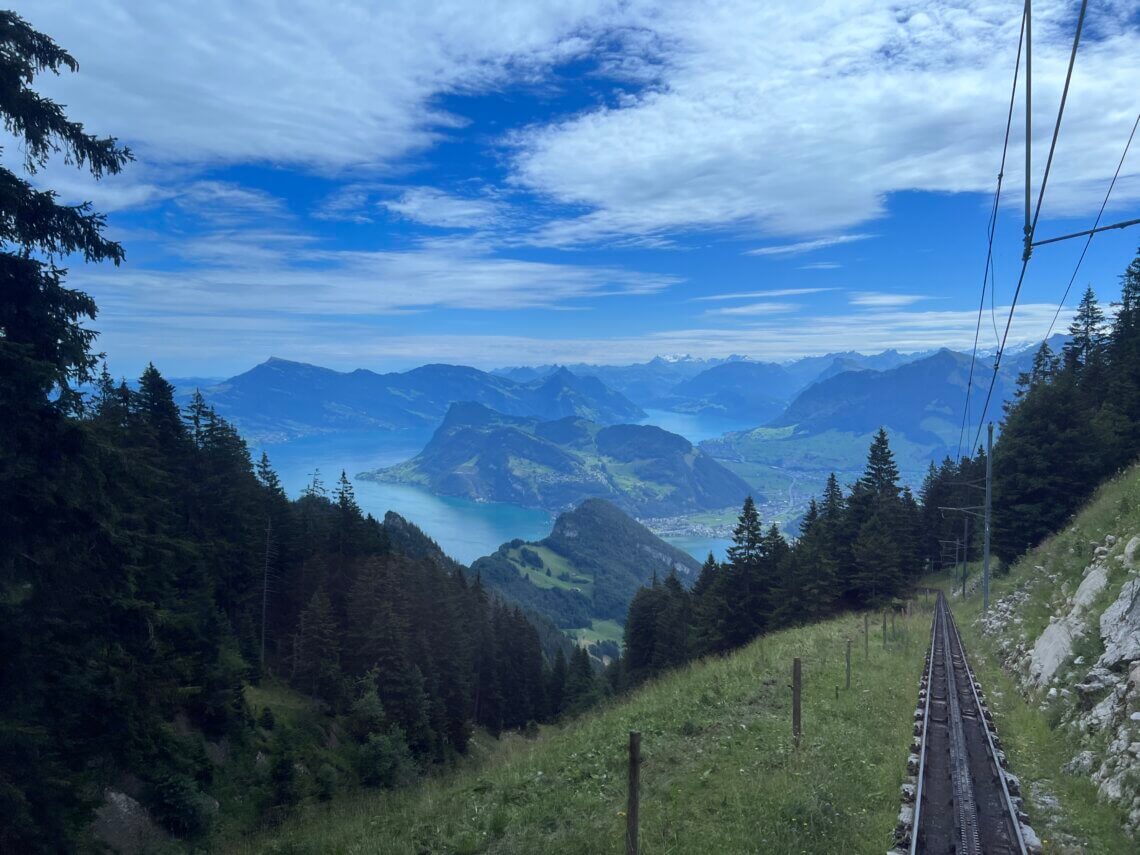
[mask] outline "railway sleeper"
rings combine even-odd
[[[954,698],[937,697],[939,682],[932,689],[931,682],[945,679],[950,669],[957,677],[957,699],[960,703],[962,719],[984,720],[986,733],[993,748],[993,759],[997,764],[992,781],[1003,783],[1026,851],[1030,855],[1042,855],[1042,846],[1025,813],[1020,781],[1009,769],[1009,762],[997,732],[993,715],[986,705],[981,685],[970,668],[951,616],[947,614],[953,639],[957,639],[958,651],[948,650],[949,669],[943,666],[944,659],[931,664],[932,654],[936,657],[943,655],[943,645],[933,638],[934,645],[926,655],[926,664],[920,684],[919,702],[915,717],[915,734],[908,759],[908,782],[900,788],[902,807],[895,835],[895,845],[886,855],[908,855],[918,830],[915,825],[915,816],[922,807],[916,803],[920,786],[917,776],[925,741],[921,712],[929,706],[929,720],[934,728],[940,728],[949,725],[949,708]],[[953,810],[953,799],[945,808]],[[969,779],[975,783],[972,772]]]

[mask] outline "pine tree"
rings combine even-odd
[[[888,436],[885,429],[880,427],[873,440],[869,451],[867,465],[861,483],[878,502],[889,502],[897,499],[899,492],[899,471],[889,444]]]
[[[825,520],[837,521],[844,511],[844,498],[835,473],[831,472],[827,479],[820,511],[821,518]]]
[[[557,720],[561,715],[565,706],[565,697],[567,678],[567,661],[563,650],[560,646],[556,653],[555,658],[548,677],[547,686],[548,711],[552,719]]]
[[[335,501],[343,516],[355,518],[360,516],[360,508],[355,499],[354,490],[351,483],[347,478],[345,470],[342,469],[335,494]]]
[[[271,464],[267,453],[263,451],[257,465],[256,473],[258,480],[261,484],[272,496],[284,498],[285,492],[278,476]]]
[[[174,387],[162,376],[151,362],[143,372],[139,380],[139,387],[136,398],[139,413],[162,454],[168,454],[180,450],[187,438],[186,430],[178,407],[174,400]]]
[[[123,247],[104,236],[106,219],[88,204],[63,205],[54,191],[33,186],[31,179],[53,160],[88,172],[96,179],[119,173],[132,156],[112,138],[97,138],[67,117],[60,105],[31,88],[39,75],[79,69],[72,56],[11,11],[0,11],[0,116],[14,144],[0,172],[0,464],[0,686],[0,831],[0,850],[18,852],[79,850],[80,829],[87,823],[87,797],[68,783],[77,768],[95,767],[115,747],[113,738],[96,747],[85,733],[82,718],[108,686],[132,692],[151,671],[145,655],[128,675],[119,673],[108,663],[107,649],[131,658],[140,646],[114,633],[139,624],[146,604],[134,599],[134,568],[122,555],[129,546],[102,526],[108,516],[104,476],[91,465],[91,447],[81,426],[67,417],[82,413],[82,398],[76,387],[91,380],[98,359],[91,351],[96,333],[87,322],[96,317],[96,304],[88,294],[67,286],[63,261],[122,262]],[[128,721],[148,704],[146,690],[116,710]]]
[[[723,571],[713,555],[710,551],[691,590],[691,602],[692,627],[690,633],[691,655],[697,657],[705,655],[718,649],[719,639],[719,623],[722,604],[720,577]]]
[[[307,692],[334,704],[339,701],[342,687],[339,658],[338,630],[328,596],[323,588],[316,591],[301,616],[298,647],[297,684]]]
[[[1124,437],[1125,446],[1133,452],[1140,447],[1140,252],[1121,277],[1121,297],[1109,337],[1107,352],[1109,375],[1107,400],[1113,403],[1117,411],[1129,425]],[[1127,451],[1122,449],[1115,453],[1127,455]]]
[[[657,611],[651,664],[655,674],[681,665],[688,661],[690,653],[689,633],[691,618],[690,595],[682,586],[674,571],[669,573],[661,587],[660,605]]]
[[[567,679],[565,697],[566,712],[571,716],[578,715],[598,702],[600,694],[589,655],[584,647],[579,646],[575,649],[570,661]]]
[[[1088,369],[1098,364],[1102,358],[1107,341],[1104,312],[1100,308],[1094,292],[1090,284],[1086,289],[1068,331],[1071,338],[1063,350],[1063,357],[1066,367],[1077,370]]]
[[[638,588],[631,601],[628,609],[625,626],[625,666],[629,680],[635,685],[653,674],[653,659],[656,646],[657,620],[662,603],[662,590],[658,584]]]

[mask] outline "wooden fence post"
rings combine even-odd
[[[628,801],[626,816],[626,855],[638,855],[639,775],[641,762],[640,751],[641,733],[632,730],[629,735]]]
[[[851,639],[847,639],[846,646],[846,683],[845,688],[849,690],[851,687],[851,657],[852,643]]]
[[[802,678],[801,667],[801,659],[797,657],[793,659],[793,678],[792,687],[793,697],[792,724],[793,734],[796,746],[798,747],[800,743],[801,733],[801,682]]]

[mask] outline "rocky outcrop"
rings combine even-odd
[[[983,633],[994,636],[1006,670],[1018,678],[1023,694],[1053,712],[1079,749],[1063,770],[1068,774],[1089,777],[1104,800],[1119,804],[1128,814],[1127,831],[1140,836],[1140,572],[1140,533],[1126,540],[1108,534],[1103,542],[1091,543],[1092,555],[1075,592],[1070,595],[1061,574],[1042,564],[1024,585],[997,602],[982,622]],[[1046,628],[1035,638],[1025,631],[1022,617],[1029,603],[1048,597],[1055,611]],[[1077,641],[1087,654],[1090,647],[1102,651],[1091,663],[1073,652]],[[1113,598],[1105,608],[1105,591]]]
[[[147,810],[135,799],[123,792],[108,787],[104,793],[104,802],[96,811],[92,831],[95,838],[112,851],[128,855],[163,850],[169,843],[169,837],[154,821]]]
[[[1046,684],[1054,677],[1058,670],[1072,655],[1074,642],[1087,632],[1087,612],[1097,597],[1108,584],[1108,568],[1099,559],[1088,567],[1084,578],[1071,600],[1071,606],[1065,614],[1053,620],[1037,640],[1030,654],[1029,670],[1031,676],[1038,686]]]
[[[1100,658],[1099,665],[1113,670],[1123,663],[1140,659],[1140,577],[1130,579],[1124,584],[1118,597],[1100,617],[1100,626],[1101,636],[1104,641],[1105,651]]]

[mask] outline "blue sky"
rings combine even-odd
[[[272,355],[342,368],[393,369],[437,360],[491,366],[551,362],[632,362],[670,353],[778,359],[843,350],[968,348],[973,341],[990,200],[996,177],[1020,19],[1021,2],[677,2],[269,2],[144,3],[139,0],[34,0],[14,8],[77,56],[81,73],[37,82],[93,131],[119,136],[139,157],[124,174],[96,185],[60,163],[35,178],[72,201],[93,199],[128,252],[120,269],[72,267],[72,280],[100,302],[100,343],[115,373],[134,375],[151,359],[169,376],[232,375]],[[1134,2],[1092,3],[1038,235],[1088,228],[1140,107],[1140,15]],[[1040,180],[1079,3],[1034,2],[1035,182]],[[983,325],[982,347],[993,347],[1020,265],[1023,132],[1016,121],[997,242],[995,312]],[[1014,341],[1043,338],[1082,246],[1076,241],[1037,251],[1014,319]],[[1109,300],[1140,239],[1135,228],[1095,239],[1069,302],[1090,282]],[[1133,217],[1140,206],[1140,142],[1125,163],[1107,218]]]

